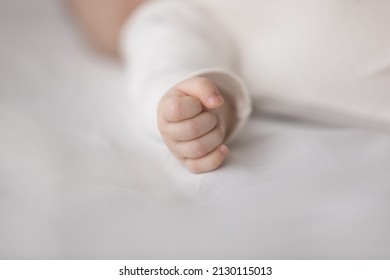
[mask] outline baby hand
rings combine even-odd
[[[188,169],[194,173],[201,173],[211,171],[218,168],[222,164],[229,152],[228,148],[222,144],[225,139],[227,130],[227,119],[224,119],[225,114],[223,110],[224,100],[214,83],[205,78],[198,77],[186,80],[176,85],[165,94],[160,101],[158,108],[158,126],[163,139],[169,149]]]

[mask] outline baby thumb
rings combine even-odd
[[[220,92],[213,82],[210,80],[203,78],[199,78],[194,80],[190,87],[191,88],[188,92],[190,96],[191,95],[199,99],[203,106],[207,108],[208,109],[215,109],[223,105],[224,101],[222,96]]]

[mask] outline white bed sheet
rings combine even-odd
[[[132,128],[132,121],[129,117],[124,79],[120,66],[88,49],[65,16],[58,2],[47,0],[27,1],[19,0],[13,1],[1,0],[0,8],[0,259],[32,258],[156,259],[390,259],[390,134],[384,130],[361,125],[350,125],[288,117],[288,114],[255,113],[239,139],[231,147],[232,153],[225,165],[218,171],[202,175],[193,175],[181,167],[168,153],[162,144],[146,139]]]

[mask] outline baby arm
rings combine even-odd
[[[130,110],[135,117],[135,123],[142,132],[156,139],[163,139],[170,151],[193,172],[198,173],[214,170],[220,166],[228,153],[228,148],[222,143],[238,131],[249,115],[250,109],[250,101],[242,82],[234,73],[235,50],[234,45],[222,28],[213,22],[212,17],[187,1],[152,1],[142,6],[128,22],[122,32],[122,52],[128,75]],[[212,102],[207,98],[212,96],[221,98]]]
[[[162,98],[158,107],[158,126],[163,139],[170,151],[191,171],[195,173],[199,173],[211,171],[217,168],[222,164],[229,152],[227,147],[223,143],[234,124],[231,102],[229,98],[224,99],[214,83],[208,79],[201,77],[196,77],[181,82],[169,90]]]

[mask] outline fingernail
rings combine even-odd
[[[210,96],[209,96],[207,100],[210,105],[218,105],[222,103],[223,101],[222,97],[218,95],[212,95]]]
[[[229,149],[226,147],[228,146],[222,145],[220,148],[221,153],[225,155],[228,155],[229,153]]]

